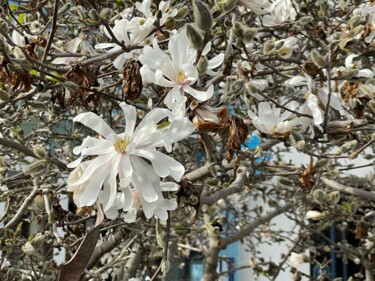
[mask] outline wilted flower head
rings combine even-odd
[[[97,132],[101,137],[97,138],[91,137],[86,137],[80,146],[75,147],[73,153],[82,155],[67,167],[76,169],[71,172],[67,189],[74,192],[73,199],[79,207],[92,205],[99,197],[104,206],[104,211],[113,214],[113,205],[126,212],[134,207],[133,192],[137,190],[144,213],[148,219],[154,215],[166,220],[166,211],[178,207],[175,203],[163,198],[160,177],[170,176],[176,181],[180,181],[185,171],[184,166],[172,158],[155,149],[164,146],[169,153],[172,149],[172,144],[188,136],[194,131],[195,127],[187,118],[175,119],[164,126],[157,126],[162,119],[171,117],[171,112],[166,109],[157,108],[148,113],[135,129],[137,113],[135,108],[123,102],[119,105],[125,114],[126,126],[124,133],[117,134],[98,116],[92,112],[82,113],[75,117],[72,121],[81,123]],[[90,160],[82,161],[88,156],[97,156]],[[117,175],[120,181],[120,189],[117,188]],[[117,190],[121,191],[119,198]]]

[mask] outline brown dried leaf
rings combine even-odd
[[[124,101],[128,100],[132,101],[136,99],[140,96],[142,89],[143,84],[142,83],[142,77],[140,73],[141,63],[138,61],[132,60],[128,60],[125,65],[124,68],[123,76],[125,83],[122,89],[122,97]]]
[[[247,136],[249,132],[248,128],[242,119],[239,119],[235,117],[232,117],[229,134],[229,136],[227,140],[227,147],[226,158],[229,163],[232,159],[235,152],[239,153],[241,148],[241,144],[245,141]]]
[[[301,186],[306,188],[310,191],[312,189],[315,182],[310,179],[311,176],[313,171],[313,165],[308,165],[306,169],[302,172],[299,179],[299,184],[300,182]]]
[[[367,232],[369,227],[365,222],[361,221],[357,223],[355,231],[355,238],[358,239],[366,239],[368,236]]]
[[[95,227],[88,232],[76,252],[70,260],[62,266],[59,276],[58,281],[67,281],[65,280],[74,281],[79,281],[95,249],[96,244],[99,237],[100,231],[100,225],[104,219],[104,215],[102,209],[98,203],[97,208],[98,212]]]

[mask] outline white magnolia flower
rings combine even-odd
[[[77,206],[90,206],[99,198],[104,206],[104,210],[110,217],[114,217],[113,206],[126,212],[134,206],[133,192],[138,191],[139,199],[146,217],[149,218],[155,215],[162,219],[166,219],[167,210],[171,210],[177,207],[176,203],[163,198],[160,177],[170,176],[176,181],[180,181],[185,171],[184,166],[172,158],[155,149],[164,146],[169,153],[172,149],[172,144],[189,136],[195,130],[195,126],[186,118],[176,119],[171,122],[165,127],[159,129],[158,124],[162,119],[171,117],[171,112],[166,109],[157,108],[148,113],[135,129],[137,113],[135,108],[123,102],[120,106],[125,114],[126,126],[124,133],[117,134],[98,116],[92,112],[82,113],[75,117],[72,121],[81,123],[97,132],[102,138],[86,137],[80,146],[74,148],[73,153],[81,155],[78,159],[69,164],[68,168],[76,168],[71,172],[68,182],[68,190],[74,192],[73,198]],[[117,175],[120,181],[120,196],[118,196]],[[90,160],[81,162],[87,156],[91,156]]]
[[[290,21],[295,21],[295,19],[297,15],[297,13],[292,3],[292,0],[275,0],[277,1],[273,2],[270,8],[270,13],[269,15],[265,15],[262,17],[262,21],[265,26],[272,26],[279,25],[289,20]]]
[[[116,38],[119,42],[123,42],[125,46],[136,45],[140,45],[150,36],[152,31],[154,28],[154,19],[146,19],[139,17],[134,17],[131,21],[124,19],[119,20],[115,21],[115,25],[112,32]],[[140,50],[136,49],[129,52],[125,52],[116,57],[116,58],[113,62],[114,67],[118,69],[122,69],[124,64],[126,60],[132,58],[139,55]],[[115,52],[121,50],[122,47],[115,43],[100,43],[95,46],[96,49],[105,49],[110,48],[109,52]],[[108,38],[111,38],[111,34],[105,28],[104,31]]]
[[[295,268],[296,267],[300,264],[302,264],[306,262],[304,256],[305,255],[294,253],[296,252],[292,252],[289,257],[289,261],[291,265],[291,266]]]
[[[176,9],[171,9],[170,2],[171,1],[161,1],[159,4],[158,9],[157,9],[161,14],[159,18],[160,25],[163,25],[168,17],[175,17],[177,14],[178,10]],[[157,15],[152,13],[151,8],[152,1],[150,0],[144,0],[142,3],[138,2],[135,3],[136,9],[142,13],[145,17],[147,19],[151,19],[155,21],[156,21],[158,16]]]
[[[270,11],[271,3],[267,0],[239,0],[239,4],[241,4],[246,7],[253,11],[254,13],[258,15],[262,15],[267,13]]]
[[[88,41],[86,40],[87,36],[84,34],[80,34],[79,36],[73,39],[67,43],[66,50],[67,51],[71,53],[75,53],[79,52],[82,54],[95,54],[95,50],[94,49]],[[77,61],[77,57],[60,57],[62,58],[57,58],[52,61],[53,64],[63,64],[68,65],[73,61]]]
[[[254,126],[261,132],[270,135],[281,135],[285,133],[290,132],[294,126],[298,123],[298,120],[295,118],[291,120],[287,120],[293,115],[290,111],[285,111],[281,114],[281,109],[276,107],[277,106],[272,107],[268,102],[261,102],[258,106],[258,115],[249,109],[248,113]],[[290,106],[294,108],[294,105]]]
[[[327,87],[321,88],[315,86],[315,81],[310,76],[305,74],[305,76],[296,76],[284,82],[284,85],[292,87],[303,86],[307,86],[308,90],[305,95],[306,100],[298,112],[308,115],[312,115],[313,119],[315,125],[321,125],[323,122],[324,112],[323,110],[327,103],[328,99]],[[340,112],[343,112],[343,108],[339,99],[337,93],[332,93],[329,106]],[[302,118],[306,121],[309,122],[309,118]],[[309,124],[305,124],[306,126]]]
[[[183,115],[185,107],[186,98],[183,93],[187,93],[199,101],[205,101],[211,98],[213,94],[213,86],[211,85],[207,91],[198,91],[191,87],[198,79],[198,71],[194,64],[198,52],[190,47],[185,30],[170,38],[168,46],[170,56],[160,49],[156,39],[153,42],[153,47],[149,46],[145,46],[143,50],[143,54],[139,57],[140,61],[143,65],[140,72],[142,76],[143,81],[150,82],[165,87],[172,88],[168,93],[164,100],[165,104],[176,113]]]

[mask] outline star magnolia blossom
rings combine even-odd
[[[267,13],[269,12],[271,7],[271,3],[269,1],[265,0],[239,0],[239,3],[253,11],[254,13],[258,15],[262,15]]]
[[[156,39],[153,42],[153,47],[149,46],[145,46],[142,54],[139,59],[142,64],[141,73],[143,81],[153,83],[165,87],[172,88],[164,99],[164,103],[176,114],[180,116],[184,115],[185,104],[186,100],[184,93],[188,93],[199,101],[205,101],[211,98],[213,94],[213,86],[211,85],[207,91],[198,91],[191,87],[198,79],[198,73],[197,69],[194,65],[197,53],[194,49],[190,48],[188,40],[184,30],[170,38],[168,46],[170,56],[160,49]]]
[[[126,19],[117,20],[113,29],[112,28],[112,32],[116,38],[120,42],[124,42],[125,46],[134,45],[141,45],[145,39],[149,37],[154,27],[153,22],[154,24],[154,19],[146,19],[139,17],[135,17],[130,21]],[[132,51],[123,53],[116,57],[116,58],[113,62],[113,66],[118,69],[122,69],[124,64],[127,59],[133,58],[133,56],[138,56],[139,50],[132,50]],[[96,49],[103,49],[112,48],[107,52],[114,52],[118,51],[123,48],[116,43],[100,43],[95,46]],[[104,31],[108,38],[111,38],[111,36],[105,28]]]
[[[257,115],[249,109],[248,113],[254,126],[261,132],[270,135],[281,135],[285,133],[290,132],[294,126],[298,123],[297,118],[290,120],[286,120],[292,116],[292,113],[288,111],[284,111],[282,114],[280,108],[273,107],[267,102],[261,102],[258,106],[258,115]]]
[[[305,260],[303,255],[302,254],[298,254],[294,252],[293,251],[289,257],[289,261],[291,265],[291,266],[295,268],[296,267],[300,264],[306,263],[305,262]]]
[[[270,15],[264,15],[262,21],[265,26],[272,26],[281,24],[286,21],[288,20],[290,21],[294,21],[297,15],[297,13],[293,5],[291,0],[275,0],[277,1],[273,2],[270,8]]]
[[[182,164],[170,157],[156,150],[157,147],[165,147],[169,153],[172,149],[172,144],[189,136],[195,130],[195,126],[186,118],[176,119],[171,122],[165,127],[159,129],[158,124],[162,119],[171,117],[171,112],[166,109],[157,108],[148,113],[139,124],[137,128],[135,128],[137,114],[135,108],[125,103],[119,104],[125,114],[126,126],[124,133],[117,134],[98,116],[92,112],[82,113],[75,117],[72,121],[81,123],[97,132],[102,138],[86,137],[80,146],[75,147],[72,153],[81,155],[78,159],[68,165],[69,168],[76,168],[71,173],[68,180],[68,190],[74,192],[73,198],[78,207],[93,205],[99,197],[104,206],[104,210],[112,219],[114,208],[121,209],[126,212],[131,211],[134,218],[134,209],[140,205],[134,201],[135,194],[140,203],[147,218],[155,216],[165,220],[167,216],[166,210],[172,210],[177,207],[176,203],[163,198],[162,191],[163,186],[160,182],[160,177],[170,176],[176,181],[180,181],[185,170]],[[118,191],[116,179],[118,175],[120,183],[120,194]],[[87,156],[96,157],[86,161],[81,161]]]

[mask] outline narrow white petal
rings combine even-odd
[[[78,122],[95,131],[105,138],[108,139],[112,138],[117,135],[104,120],[97,115],[91,112],[85,112],[87,113],[82,113],[76,116],[73,120],[73,122]]]
[[[150,149],[137,149],[136,154],[149,160],[150,160],[155,171],[160,177],[164,177],[171,176],[174,180],[179,181],[185,172],[185,169],[183,165],[174,159],[158,151]]]
[[[126,122],[126,127],[125,134],[126,136],[130,136],[133,134],[136,122],[137,116],[137,115],[135,107],[132,106],[125,103],[126,102],[121,102],[120,105],[124,113]]]

